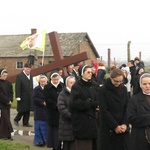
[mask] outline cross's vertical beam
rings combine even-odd
[[[52,50],[54,55],[55,61],[62,61],[60,60],[64,59],[63,54],[59,40],[59,38],[57,32],[51,32],[50,34],[49,32],[50,43],[51,41]],[[66,76],[67,74],[66,68],[61,66],[58,66],[59,69],[59,67],[63,69],[63,75]]]
[[[57,32],[52,32],[48,34],[50,35],[49,36],[52,48],[55,60],[56,61],[61,61],[59,60],[63,59],[63,55],[60,44],[59,39]]]

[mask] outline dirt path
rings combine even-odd
[[[13,120],[17,113],[18,112],[14,109],[11,109],[11,120],[14,131],[13,135],[12,133],[13,142],[18,143],[24,143],[30,146],[31,148],[31,150],[51,150],[51,148],[47,148],[46,146],[42,147],[34,146],[33,142],[34,136],[34,127],[23,127],[22,125],[22,121],[18,122],[20,123],[19,126],[15,126]],[[30,124],[34,126],[33,115],[33,113],[31,113],[30,122]]]

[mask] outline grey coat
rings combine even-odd
[[[30,76],[30,81],[27,77],[22,71],[21,73],[17,75],[16,79],[16,83],[15,87],[16,91],[16,98],[20,97],[22,99],[19,101],[17,101],[17,111],[19,112],[23,112],[33,110],[32,91],[33,93],[33,79],[31,75]]]
[[[60,114],[59,123],[59,139],[63,141],[70,141],[74,140],[72,128],[71,119],[71,114],[69,110],[69,103],[70,97],[70,93],[65,87],[59,95],[58,98],[57,106]]]

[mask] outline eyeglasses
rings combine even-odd
[[[92,74],[92,72],[91,71],[87,71],[87,74]]]
[[[122,80],[120,81],[114,80],[112,77],[112,80],[116,83],[122,83],[123,81]]]

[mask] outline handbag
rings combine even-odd
[[[145,137],[148,143],[150,144],[150,127],[147,127],[145,130]]]

